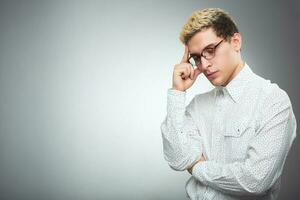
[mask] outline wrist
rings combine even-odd
[[[174,87],[170,88],[173,90],[182,91],[180,92],[185,92],[185,90],[183,89],[178,88]]]

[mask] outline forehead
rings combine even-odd
[[[217,36],[215,32],[212,28],[207,28],[209,29],[205,29],[195,34],[187,43],[190,54],[191,53],[201,52],[207,45],[218,42],[221,38]]]

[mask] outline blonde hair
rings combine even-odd
[[[188,20],[182,28],[179,39],[183,44],[187,44],[188,42],[196,33],[202,31],[200,30],[206,29],[212,27],[216,33],[217,36],[220,37],[224,38],[225,40],[229,40],[229,39],[234,33],[239,32],[235,22],[233,20],[229,15],[228,13],[223,10],[219,8],[206,8],[206,9],[195,11],[192,14],[188,19]]]

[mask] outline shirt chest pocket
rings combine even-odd
[[[241,119],[227,123],[226,122],[226,127],[224,133],[223,131],[224,141],[224,149],[228,162],[243,160],[246,156],[246,152],[251,139],[254,135],[255,133],[255,129],[253,123],[249,122],[249,119],[245,118],[241,118]]]

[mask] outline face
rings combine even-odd
[[[229,41],[224,40],[224,38],[218,37],[212,28],[208,28],[201,31],[197,33],[189,40],[187,45],[189,50],[189,54],[196,54],[200,55],[203,50],[208,48],[208,50],[213,47],[221,41],[223,41],[215,48],[215,56],[211,59],[208,60],[201,56],[201,63],[197,66],[204,74],[211,83],[216,86],[226,86],[233,78],[238,72],[241,65],[242,61],[240,53],[241,41],[241,37],[239,33],[234,34]]]

